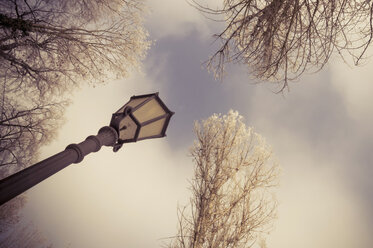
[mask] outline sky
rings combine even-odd
[[[110,247],[131,247],[144,248],[159,247],[177,232],[177,208],[188,203],[190,195],[188,188],[193,172],[193,162],[187,151],[194,141],[193,124],[195,120],[205,119],[214,113],[226,113],[232,108],[245,117],[245,123],[252,127],[266,139],[282,169],[277,195],[279,203],[278,215],[267,241],[268,247],[279,248],[297,247],[340,248],[371,247],[373,224],[373,174],[371,150],[373,146],[373,107],[372,59],[361,67],[350,67],[334,57],[322,71],[316,74],[305,74],[297,81],[290,84],[290,90],[277,95],[269,83],[256,84],[251,80],[244,66],[235,64],[230,67],[223,81],[216,81],[201,65],[216,48],[212,35],[219,28],[217,24],[205,18],[183,0],[159,0],[147,2],[151,11],[148,15],[146,25],[151,39],[155,41],[146,58],[141,72],[133,72],[128,78],[110,82],[103,86],[83,87],[74,94],[73,102],[66,111],[66,122],[60,130],[57,140],[42,149],[41,160],[63,150],[69,143],[79,143],[92,134],[96,134],[100,127],[108,125],[112,114],[134,95],[157,92],[168,107],[175,113],[170,122],[166,138],[144,141],[126,145],[115,154],[108,146],[88,156],[79,164],[71,165],[28,191],[28,202],[24,210],[24,218],[34,223],[45,236],[56,248],[69,247],[89,248]]]

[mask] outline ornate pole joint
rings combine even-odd
[[[72,163],[77,163],[81,162],[84,158],[85,154],[84,156],[83,153],[81,149],[78,144],[72,144],[68,145],[65,149],[66,150],[71,149],[75,151],[77,155],[77,157],[75,161]]]
[[[78,144],[71,144],[67,146],[65,150],[70,149],[76,152],[76,158],[74,162],[75,163],[79,163],[83,160],[86,155],[92,152],[96,152],[100,150],[103,145],[106,146],[115,146],[116,143],[118,139],[118,135],[117,131],[113,128],[108,126],[104,126],[106,127],[103,127],[99,130],[97,135],[92,135],[87,137],[86,140]]]
[[[102,146],[101,141],[96,137],[98,136],[92,135],[89,136],[85,139],[88,140],[92,140],[96,145],[96,149],[92,152],[96,152],[100,150]]]
[[[107,146],[114,146],[116,143],[119,137],[118,133],[113,127],[107,126],[103,126],[105,127],[100,128],[98,132],[98,137],[100,137],[100,142],[101,140],[102,145]]]

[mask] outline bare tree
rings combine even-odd
[[[275,216],[276,202],[270,189],[275,186],[278,173],[278,166],[271,160],[271,152],[261,136],[255,133],[242,122],[242,118],[237,112],[231,111],[226,116],[214,115],[200,123],[196,123],[195,128],[197,139],[191,151],[195,163],[194,176],[191,187],[192,194],[190,208],[185,207],[179,211],[179,227],[178,234],[168,246],[174,248],[194,248],[209,247],[213,248],[222,247],[227,248],[231,247],[238,248],[251,247],[259,240],[258,244],[266,244],[261,239],[262,234],[269,231],[272,221]]]
[[[23,195],[21,195],[16,197],[4,204],[0,206],[0,234],[2,234],[13,228],[16,224],[20,222],[21,217],[20,216],[19,210],[23,207],[26,202],[26,197]],[[3,241],[3,236],[0,240],[0,243],[2,239]]]
[[[38,229],[30,222],[22,221],[22,217],[20,211],[23,207],[26,202],[26,195],[21,195],[16,197],[4,204],[0,206],[0,248],[20,248],[24,247],[35,248],[39,248],[46,247],[51,248],[52,246]]]
[[[93,84],[102,82],[109,77],[126,75],[130,67],[135,67],[148,49],[147,35],[143,28],[141,15],[143,8],[142,0],[105,0],[79,1],[69,0],[65,1],[53,0],[2,0],[0,6],[0,80],[6,80],[16,90],[21,89],[33,94],[39,93],[43,97],[47,92],[61,93],[84,81]]]
[[[373,2],[361,0],[333,0],[323,1],[317,0],[313,1],[305,0],[224,0],[222,8],[210,8],[199,1],[192,0],[197,8],[209,17],[218,20],[224,20],[226,24],[224,28],[220,33],[216,34],[216,38],[222,42],[220,47],[207,63],[209,68],[213,70],[219,78],[223,75],[225,63],[233,61],[246,64],[254,78],[262,80],[270,80],[280,83],[281,90],[288,86],[288,81],[296,79],[306,71],[317,71],[323,68],[328,61],[333,52],[339,53],[345,61],[346,55],[352,56],[353,62],[359,64],[372,40],[373,32]]]
[[[4,204],[0,206],[0,248],[25,247],[35,248],[46,247],[51,247],[41,233],[32,223],[26,223],[23,221],[21,221],[22,217],[19,210],[23,208],[23,207],[26,202],[26,195],[21,195],[16,197]]]
[[[23,168],[36,162],[39,148],[44,144],[48,143],[56,135],[58,128],[62,123],[62,113],[64,105],[62,102],[51,104],[36,103],[28,107],[19,105],[16,101],[14,102],[3,95],[2,103],[0,107],[1,112],[0,115],[0,179],[14,173],[18,170]]]
[[[54,0],[5,0],[0,2],[0,84],[0,166],[8,168],[12,165],[17,165],[19,169],[26,164],[33,164],[38,149],[55,135],[66,102],[63,97],[65,92],[71,91],[83,83],[95,84],[101,83],[108,78],[125,76],[131,67],[136,67],[145,54],[149,44],[143,25],[142,14],[144,10],[143,0],[104,0],[78,1],[68,0],[64,1]]]
[[[0,244],[0,248],[52,248],[52,245],[43,235],[31,222],[27,223],[21,221],[17,221],[17,222],[13,224],[9,227],[8,225],[4,231],[3,229],[1,233]],[[0,215],[7,214],[9,213],[9,210],[14,210],[14,205],[10,209],[4,208],[4,204],[0,208]],[[25,196],[19,196],[9,201],[6,205],[15,200],[20,199],[24,200]],[[4,220],[0,219],[0,226],[3,227],[6,225],[3,224]]]

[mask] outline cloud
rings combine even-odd
[[[295,136],[288,133],[276,136],[280,139],[271,140],[274,147],[283,146],[282,153],[277,155],[283,168],[280,185],[277,196],[279,201],[278,218],[275,222],[273,231],[268,237],[270,247],[284,248],[289,246],[309,248],[314,247],[341,247],[345,248],[356,247],[368,247],[372,241],[369,233],[372,228],[369,213],[369,205],[365,204],[361,194],[349,183],[350,177],[340,170],[341,164],[333,164],[333,157],[322,156],[316,147],[311,147],[304,141]]]
[[[207,22],[211,22],[211,20],[207,20],[203,15],[186,0],[159,0],[155,1],[148,1],[148,3],[151,14],[147,20],[147,27],[151,34],[151,38],[159,39],[168,36],[187,37],[189,33],[195,29],[198,30],[199,35],[203,37],[211,37],[213,33],[211,29],[213,27]],[[213,0],[203,1],[207,6],[217,7],[218,4]]]
[[[350,116],[354,119],[360,122],[363,127],[366,124],[370,125],[373,121],[372,109],[371,107],[373,104],[373,98],[372,96],[373,88],[371,67],[371,63],[356,67],[352,67],[348,66],[339,60],[335,59],[331,64],[330,68],[332,73],[331,82],[335,88],[343,97],[345,106],[348,111]]]
[[[372,61],[371,56],[365,62],[365,64],[357,67],[352,67],[348,66],[336,58],[330,65],[331,75],[331,82],[336,91],[340,94],[344,108],[345,108],[353,124],[351,128],[345,132],[345,138],[342,142],[349,148],[341,152],[341,157],[353,168],[350,172],[350,177],[353,177],[353,183],[355,187],[359,188],[360,192],[364,192],[364,200],[367,205],[373,208],[373,181],[371,180],[373,159],[371,155],[371,149],[373,146],[373,93],[372,74],[371,70],[372,66]],[[373,214],[371,214],[370,219],[373,223]]]

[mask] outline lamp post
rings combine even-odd
[[[114,152],[118,151],[124,143],[135,142],[140,140],[164,137],[171,117],[174,113],[169,110],[156,93],[144,95],[132,96],[128,102],[116,112],[113,115],[109,126],[102,127],[99,131],[97,135],[88,136],[85,141],[78,144],[71,144],[67,146],[65,150],[40,162],[33,165],[6,178],[0,180],[0,205],[1,205],[13,198],[69,165],[73,163],[80,163],[86,154],[99,151],[102,146],[112,146]]]

